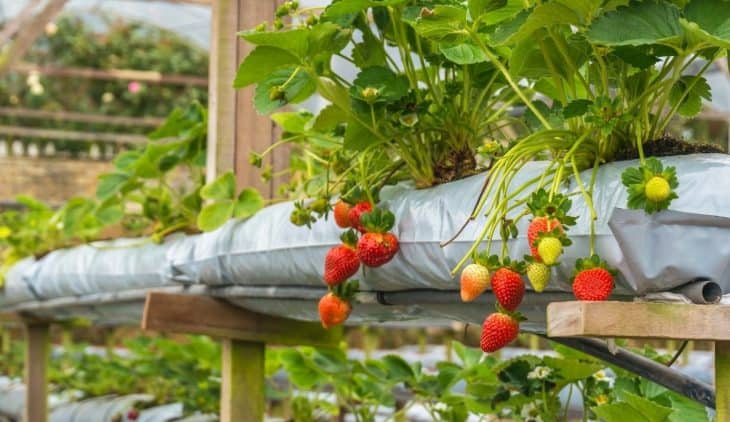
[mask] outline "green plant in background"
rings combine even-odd
[[[710,421],[705,408],[699,404],[635,375],[563,346],[554,346],[555,355],[548,356],[525,355],[502,361],[455,341],[456,361],[442,361],[427,369],[420,363],[410,363],[395,354],[376,359],[350,359],[342,349],[291,348],[267,349],[266,364],[266,398],[281,405],[277,410],[299,421],[313,421],[351,414],[359,421],[373,421],[379,408],[388,407],[395,409],[391,419],[397,420],[415,405],[422,405],[434,420],[465,421],[469,415],[505,418],[518,421],[559,421],[575,417],[575,407],[568,413],[571,398],[582,400],[584,409],[583,419],[600,419],[608,422],[639,421]],[[86,344],[70,345],[54,351],[49,374],[53,392],[80,391],[82,398],[113,394],[149,393],[155,397],[153,405],[182,401],[187,412],[216,413],[219,401],[220,373],[220,345],[204,336],[190,336],[183,342],[162,338],[136,337],[124,341],[125,351],[110,349],[93,354]],[[0,374],[15,377],[22,377],[23,344],[17,341],[0,359]],[[637,352],[664,364],[669,358],[645,347]]]
[[[94,14],[96,25],[91,25],[86,17],[63,15],[52,24],[30,49],[25,58],[27,62],[44,66],[94,68],[103,70],[128,69],[156,71],[164,74],[179,74],[205,77],[208,70],[208,54],[204,49],[196,47],[189,41],[171,32],[140,22],[126,22],[111,16]],[[54,111],[70,111],[94,113],[117,116],[165,116],[176,107],[183,107],[194,101],[207,102],[206,87],[152,84],[137,81],[84,79],[59,76],[45,76],[35,73],[9,72],[0,79],[0,105]],[[0,119],[4,124],[89,131],[121,131],[106,123],[86,123],[7,116],[3,115]],[[53,141],[56,150],[65,151],[75,154],[88,149],[88,143]],[[126,133],[144,133],[145,127],[126,127]],[[25,142],[33,142],[34,138],[26,138]]]

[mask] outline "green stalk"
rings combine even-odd
[[[715,54],[712,59],[707,61],[700,70],[694,77],[677,102],[670,110],[661,122],[658,127],[658,131],[660,132],[664,130],[671,120],[671,119],[676,113],[682,102],[700,79],[702,79],[702,76],[712,64],[716,56]],[[659,114],[656,115],[659,117]]]

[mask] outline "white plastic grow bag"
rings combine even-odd
[[[111,248],[86,246],[53,252],[39,261],[25,260],[9,271],[6,288],[0,295],[0,309],[22,306],[39,309],[36,305],[58,301],[58,305],[44,307],[43,312],[66,315],[82,310],[118,321],[126,320],[124,312],[139,313],[139,305],[115,306],[106,313],[103,306],[112,306],[116,294],[122,301],[125,292],[181,285],[208,285],[211,289],[229,286],[265,288],[268,297],[250,296],[250,290],[223,289],[219,291],[239,305],[274,314],[309,319],[316,318],[316,302],[324,288],[322,277],[324,256],[331,247],[339,243],[340,229],[331,221],[319,221],[310,229],[290,225],[291,202],[266,208],[246,221],[231,221],[215,232],[189,237],[175,236],[161,245],[146,243],[137,247],[139,240],[114,241]],[[626,167],[636,165],[636,161],[607,164],[600,168],[594,199],[599,218],[596,224],[598,253],[623,273],[618,279],[617,294],[634,295],[670,290],[699,277],[713,280],[730,292],[729,247],[726,240],[730,235],[730,197],[723,185],[730,179],[730,157],[721,153],[662,158],[666,165],[676,166],[680,182],[679,198],[672,203],[672,211],[647,216],[641,211],[625,211],[626,194],[619,177]],[[458,291],[458,282],[449,272],[469,248],[484,223],[484,216],[471,223],[458,239],[443,249],[439,244],[452,236],[469,216],[486,175],[477,176],[425,190],[415,190],[402,185],[383,191],[384,205],[395,213],[401,250],[394,260],[378,269],[362,269],[358,275],[364,292],[388,292],[427,289]],[[575,244],[567,248],[549,290],[567,292],[574,259],[587,255],[589,226],[588,210],[581,196],[576,194],[572,213],[581,217],[569,233]],[[355,318],[382,320],[436,317],[473,319],[462,312],[458,300],[451,305],[384,309],[376,303],[361,307]],[[520,258],[529,251],[524,237],[528,220],[520,223],[520,237],[510,242],[511,257]],[[103,305],[74,308],[73,301],[59,298],[91,298],[110,293],[112,298]],[[538,175],[545,163],[529,163],[515,178],[513,187]],[[300,298],[292,296],[292,286],[309,293]],[[497,240],[492,246],[496,252],[501,247]]]

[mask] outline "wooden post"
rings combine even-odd
[[[261,342],[252,342],[228,339],[223,339],[222,344],[222,380],[221,389],[220,420],[224,422],[247,421],[256,422],[264,420],[265,408],[265,344]]]
[[[49,350],[49,324],[41,322],[28,322],[25,324],[26,336],[25,375],[26,394],[25,399],[24,422],[46,422],[48,418],[47,399],[47,362]]]
[[[717,341],[715,344],[715,380],[716,402],[716,418],[717,422],[730,422],[730,342],[726,341]]]

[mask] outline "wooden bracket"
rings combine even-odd
[[[30,321],[25,324],[26,340],[25,369],[25,384],[26,388],[24,416],[23,420],[27,422],[46,422],[48,419],[47,396],[48,391],[47,384],[48,377],[47,372],[49,349],[49,324],[44,322]]]
[[[265,344],[332,346],[338,345],[342,334],[342,329],[325,330],[320,324],[264,315],[242,309],[222,300],[204,296],[148,292],[141,325],[146,330],[200,334],[223,338],[222,345],[222,370],[220,420],[224,422],[253,421],[263,421],[265,406]]]
[[[695,340],[715,341],[715,398],[716,418],[717,422],[730,422],[730,306],[632,302],[587,302],[571,301],[569,302],[555,302],[548,305],[547,312],[547,331],[549,337],[573,337],[577,336]]]

